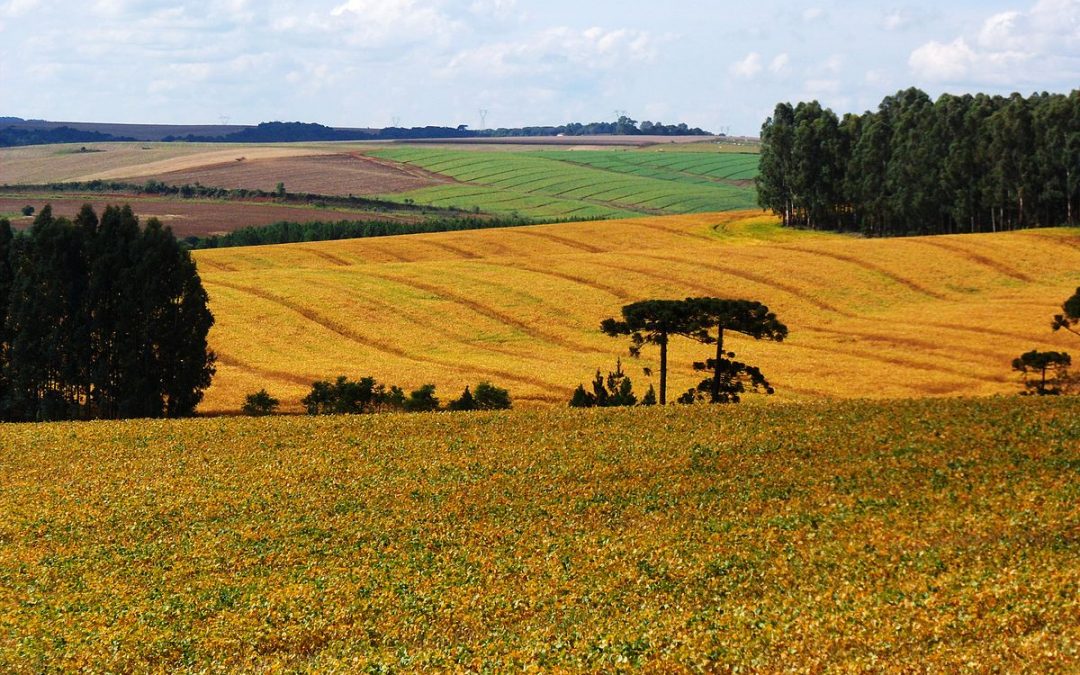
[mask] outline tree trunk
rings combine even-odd
[[[719,395],[721,375],[721,362],[724,352],[723,345],[724,333],[724,329],[721,324],[718,328],[717,346],[714,367],[714,375],[711,394],[713,403],[719,402]]]
[[[660,405],[666,405],[667,369],[667,358],[668,336],[663,334],[660,344],[660,391],[659,393]]]

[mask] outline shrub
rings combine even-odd
[[[448,405],[448,409],[452,411],[469,411],[477,409],[476,401],[468,386],[466,386],[465,390],[460,398],[454,400]]]
[[[476,402],[477,409],[482,410],[500,410],[512,408],[512,403],[508,390],[497,387],[488,382],[482,382],[476,386],[474,397]]]
[[[28,217],[33,215],[35,211],[35,207],[31,205],[25,205],[21,210],[22,215]]]
[[[314,383],[311,391],[302,401],[309,415],[346,414],[359,414],[404,407],[405,401],[404,393],[399,387],[393,386],[388,388],[371,377],[366,377],[354,382],[349,380],[344,376],[339,376],[335,382],[321,381]]]
[[[248,395],[242,408],[244,414],[252,416],[261,416],[270,415],[274,413],[280,404],[280,400],[270,395],[264,388],[258,392]]]
[[[440,406],[440,400],[435,396],[436,386],[433,384],[426,384],[411,393],[404,403],[404,409],[409,412],[429,412],[438,410]]]

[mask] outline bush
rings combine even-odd
[[[280,404],[280,400],[270,395],[264,388],[258,392],[248,395],[242,408],[244,414],[252,416],[261,416],[270,415],[274,413]]]
[[[500,410],[512,408],[512,403],[508,390],[497,387],[488,382],[482,382],[476,386],[474,397],[477,410]]]
[[[448,409],[452,411],[469,411],[477,409],[476,401],[467,385],[461,397],[453,401],[448,405]]]
[[[436,386],[433,384],[426,384],[411,393],[404,403],[404,409],[409,412],[430,412],[438,410],[440,406],[440,400],[435,396]]]
[[[592,384],[592,392],[587,391],[583,385],[579,385],[569,403],[570,407],[627,407],[636,405],[638,401],[637,397],[633,392],[633,384],[621,368],[621,358],[617,363],[615,370],[608,373],[606,379],[598,368]],[[653,399],[651,404],[655,404],[655,393],[650,385]],[[643,399],[642,404],[648,405]]]
[[[28,217],[33,215],[35,211],[35,207],[31,205],[25,205],[21,210],[22,215]]]
[[[405,399],[403,391],[397,386],[387,387],[368,376],[354,382],[350,381],[344,376],[339,376],[335,382],[321,381],[314,383],[311,391],[302,401],[309,415],[348,414],[360,414],[405,407]]]

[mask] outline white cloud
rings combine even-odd
[[[825,10],[819,7],[814,7],[803,10],[802,17],[805,22],[814,22],[825,18],[826,14]]]
[[[911,17],[909,12],[903,9],[899,9],[888,12],[882,22],[883,27],[887,30],[891,31],[903,29],[911,23]]]
[[[444,70],[445,74],[465,72],[491,77],[513,77],[551,73],[563,70],[569,65],[580,71],[611,69],[630,62],[639,63],[652,61],[657,55],[657,38],[643,31],[594,27],[584,30],[574,30],[563,26],[541,31],[526,39],[513,42],[497,42],[462,51],[452,58]]]
[[[977,32],[969,36],[960,36],[948,43],[931,41],[915,49],[909,57],[909,67],[916,76],[927,81],[938,83],[992,84],[1020,88],[1028,82],[1044,81],[1048,74],[1064,83],[1074,83],[1080,79],[1080,0],[1038,0],[1030,10],[1001,12],[988,17]]]
[[[782,74],[787,71],[790,60],[790,55],[786,53],[782,53],[774,57],[769,66],[769,70],[774,74]]]
[[[917,77],[932,81],[940,82],[957,81],[968,76],[977,56],[963,38],[958,38],[951,43],[945,44],[935,41],[930,42],[916,49],[909,58],[909,65]]]
[[[13,18],[21,16],[36,8],[40,4],[40,0],[12,0],[0,6],[0,16]]]
[[[502,19],[512,15],[517,11],[517,0],[474,0],[469,7],[469,11],[478,16],[488,16]]]
[[[756,52],[750,52],[741,60],[733,64],[730,68],[730,72],[737,77],[745,79],[751,79],[757,76],[763,70],[762,58],[760,54]]]
[[[330,16],[334,18],[326,24],[316,18],[315,23],[322,23],[322,29],[340,34],[351,45],[361,47],[378,47],[399,43],[418,42],[436,38],[446,38],[461,27],[431,3],[414,0],[348,0],[330,11]]]

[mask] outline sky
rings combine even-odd
[[[210,3],[169,0],[0,0],[0,115],[63,121],[200,124],[300,121],[347,127],[458,125],[497,127],[614,120],[618,110],[639,121],[678,122],[738,135],[755,135],[777,102],[816,99],[840,113],[874,109],[884,96],[914,85],[936,96],[942,93],[1067,92],[1080,86],[1080,0],[834,1],[619,0],[218,0]]]

